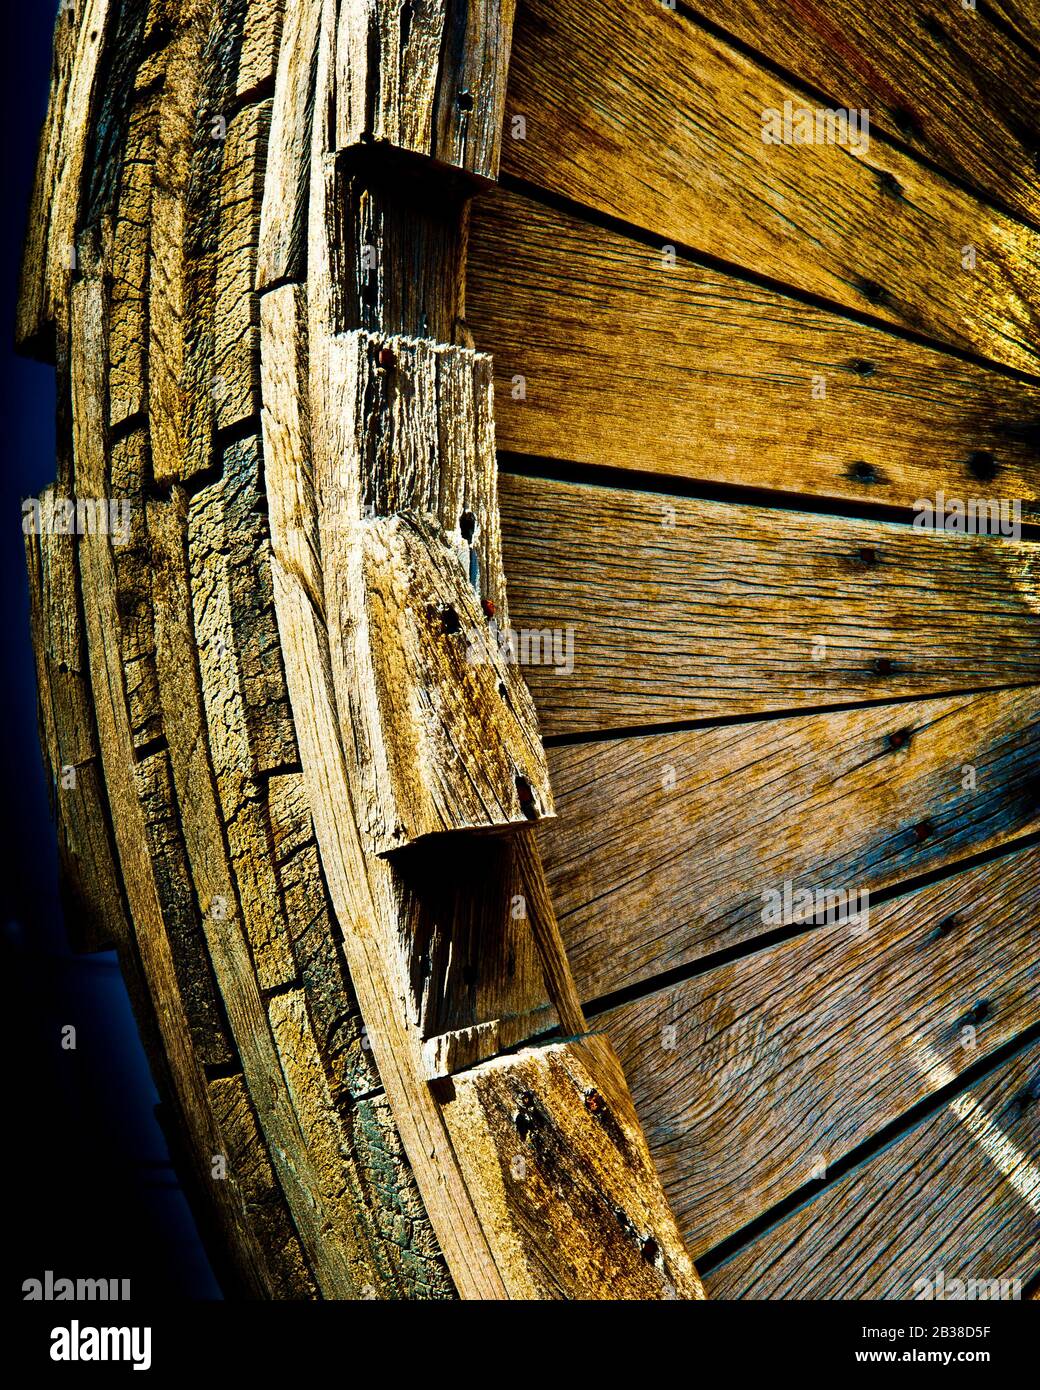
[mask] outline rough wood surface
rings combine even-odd
[[[552,814],[552,795],[533,705],[517,666],[499,650],[498,623],[509,629],[500,546],[489,360],[460,347],[354,333],[339,336],[326,352],[328,417],[334,433],[311,441],[322,540],[323,574],[337,704],[358,750],[357,816],[367,848],[381,854],[445,830],[501,828]]]
[[[605,1038],[590,1036],[491,1060],[444,1083],[446,1120],[469,1187],[477,1194],[484,1229],[515,1296],[528,1298],[703,1299],[703,1290],[669,1211],[661,1204],[658,1180],[616,1058]]]
[[[915,696],[1035,681],[1040,670],[1040,575],[1036,542],[918,530],[905,524],[822,516],[505,474],[500,483],[505,562],[514,628],[521,634],[557,634],[552,643],[528,643],[527,676],[545,735],[562,735],[677,721]]]
[[[1037,775],[1040,770],[1040,695],[1034,688],[610,741],[552,750],[551,765],[560,816],[541,835],[548,879],[576,980],[586,1001],[776,930],[781,923],[766,916],[768,889],[863,890],[874,893],[1040,828]]]
[[[37,680],[39,729],[47,772],[52,812],[57,825],[64,908],[73,945],[80,951],[101,951],[129,938],[129,930],[117,868],[91,698],[84,634],[78,596],[74,537],[29,531],[25,538]],[[44,507],[56,496],[52,488],[40,499]]]
[[[1040,1020],[1040,949],[1035,931],[1040,850],[1023,850],[871,909],[863,929],[842,924],[808,928],[802,935],[595,1017],[619,1053],[648,1142],[684,1233],[695,1256],[713,1247],[805,1185],[815,1183],[849,1152]]]
[[[1040,512],[1035,419],[1040,400],[1038,388],[872,327],[859,326],[778,292],[696,264],[514,193],[495,191],[476,200],[469,239],[466,317],[478,347],[494,356],[499,449],[543,457],[802,494],[910,507],[941,489],[949,498],[998,497],[1020,500],[1026,519]]]
[[[57,12],[49,106],[39,150],[22,267],[16,326],[16,340],[23,350],[53,361],[56,328],[67,327],[71,286],[74,273],[79,200],[92,119],[98,97],[98,78],[105,35],[110,32],[110,0],[86,0],[81,4],[62,4]]]
[[[993,208],[872,132],[866,152],[837,144],[766,144],[762,138],[764,111],[819,103],[713,36],[678,10],[651,0],[531,0],[520,9],[513,46],[507,114],[525,118],[525,137],[504,140],[503,171],[650,232],[664,244],[680,244],[856,311],[1033,373],[1039,368],[1034,310],[1040,290],[1040,231]],[[974,247],[974,270],[961,266],[967,246]],[[647,53],[652,53],[653,82],[647,81]]]
[[[1006,34],[990,12],[1001,7],[949,5],[936,0],[918,0],[904,7],[895,23],[891,14],[843,0],[824,6],[816,0],[794,0],[786,10],[754,0],[698,0],[691,8],[828,97],[826,105],[869,108],[871,127],[906,142],[915,153],[938,164],[1034,222],[1038,219],[1036,130],[1040,121],[1040,55]],[[1023,32],[1040,35],[1035,8],[1024,7]]]
[[[122,10],[106,42],[115,53],[83,179],[74,310],[54,324],[59,345],[59,490],[119,521],[93,524],[88,534],[27,536],[40,633],[41,723],[50,756],[76,760],[76,786],[55,802],[84,930],[115,937],[159,1086],[175,1116],[170,1132],[185,1161],[184,1178],[236,1288],[264,1297],[450,1297],[454,1291],[384,1099],[337,936],[300,777],[274,617],[259,440],[240,428],[259,408],[259,305],[252,288],[269,107],[263,73],[236,75],[235,55],[251,22],[272,32],[254,4],[182,9],[174,19],[157,3]],[[232,114],[235,90],[248,99]],[[86,915],[95,897],[100,922]]]
[[[705,1281],[714,1298],[902,1299],[928,1295],[929,1288],[915,1282],[928,1279],[932,1299],[941,1273],[947,1298],[968,1298],[967,1281],[1007,1280],[1003,1287],[976,1283],[974,1298],[1013,1298],[1035,1273],[1040,1255],[1040,1179],[1035,1160],[1040,1144],[1040,1046],[1035,1043],[951,1101],[899,1141],[824,1190],[717,1268]],[[921,1202],[922,1190],[934,1194],[934,1200]],[[934,1081],[943,1084],[941,1068]]]
[[[515,0],[441,0],[415,5],[402,5],[399,0],[351,0],[340,9],[335,48],[335,148],[348,149],[374,142],[415,153],[490,180],[497,176]]]
[[[501,1156],[484,1142],[462,1156],[462,1137],[445,1113],[452,1083],[430,1088],[436,1068],[465,1065],[467,1047],[498,1049],[533,1035],[549,994],[561,1018],[582,1021],[533,847],[525,838],[519,857],[509,836],[484,860],[487,836],[441,835],[381,857],[365,839],[363,817],[368,749],[356,703],[358,684],[342,678],[346,655],[361,638],[371,660],[370,613],[343,601],[344,538],[357,540],[369,498],[376,528],[401,520],[484,548],[485,582],[497,586],[492,481],[486,470],[492,447],[473,389],[476,360],[467,352],[351,334],[344,308],[359,299],[358,263],[348,251],[358,240],[362,205],[343,193],[343,168],[331,152],[335,132],[326,123],[335,59],[334,5],[324,7],[318,50],[310,189],[306,294],[289,285],[269,291],[261,320],[267,489],[271,497],[274,597],[302,764],[323,865],[377,1064],[445,1258],[463,1297],[528,1297],[542,1287],[543,1249],[503,1243],[499,1213],[486,1182]],[[443,266],[429,274],[430,302],[411,331],[425,333],[432,322],[452,323],[460,269],[449,238]],[[589,1235],[580,1203],[560,1211],[553,1256],[560,1270],[588,1267]],[[397,449],[378,445],[392,433],[379,424],[378,371],[394,372],[400,360],[415,380],[396,402],[388,395]],[[674,1232],[651,1164],[643,1166],[644,1202]],[[423,401],[440,391],[442,373],[463,438]],[[448,1035],[431,1033],[431,1025],[445,1026],[441,998],[476,1014]],[[486,986],[461,997],[443,985],[469,955],[470,984]],[[611,1288],[615,1296],[648,1291],[630,1269],[619,1269]],[[433,446],[444,465],[436,488],[421,459]],[[460,603],[474,570],[460,567],[448,547]],[[611,1236],[597,1229],[592,1243],[600,1260]],[[556,1297],[577,1291],[566,1277],[549,1286]],[[529,921],[525,875],[529,875],[537,920]],[[692,1270],[681,1296],[700,1291]],[[388,627],[399,643],[408,630],[396,621]],[[509,970],[498,978],[496,966],[509,955]],[[391,207],[396,194],[383,188],[379,196]],[[403,281],[407,263],[387,272]],[[470,503],[473,526],[458,512]],[[616,1073],[612,1085],[630,1102]],[[594,1161],[609,1164],[606,1147]]]

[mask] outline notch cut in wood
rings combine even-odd
[[[464,348],[356,332],[332,337],[326,358],[331,438],[314,444],[325,599],[337,703],[359,751],[358,820],[367,850],[382,855],[436,832],[520,826],[553,813],[552,795],[533,704],[509,643],[499,534],[490,359]]]
[[[403,6],[399,0],[350,0],[340,9],[335,46],[335,140],[339,150],[374,144],[420,154],[488,181],[497,178],[515,0],[420,0]]]
[[[704,1299],[703,1289],[660,1188],[660,1184],[613,1049],[604,1036],[590,1035],[494,1059],[435,1085],[444,1098],[443,1112],[468,1188],[475,1196],[485,1234],[512,1298],[555,1298]]]

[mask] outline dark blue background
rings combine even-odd
[[[220,1296],[153,1110],[158,1101],[113,953],[75,957],[67,946],[58,896],[56,848],[36,727],[35,678],[29,641],[27,592],[21,534],[21,499],[40,490],[54,478],[54,389],[52,368],[16,357],[11,346],[19,264],[38,136],[46,105],[55,3],[28,0],[7,10],[2,132],[4,253],[0,269],[0,342],[3,352],[3,466],[0,472],[0,527],[3,573],[2,614],[6,659],[2,690],[5,803],[9,812],[0,836],[4,857],[0,927],[0,1014],[4,1126],[4,1298],[20,1298],[22,1281],[51,1269],[59,1276],[130,1278],[132,1298]],[[61,1028],[71,1022],[77,1029],[77,1050],[61,1050]]]

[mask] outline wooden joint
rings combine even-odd
[[[704,1299],[704,1292],[663,1193],[613,1049],[603,1035],[588,1035],[496,1058],[435,1085],[460,1166],[480,1214],[484,1232],[512,1298],[553,1298]]]
[[[359,0],[341,7],[335,44],[335,145],[340,150],[375,142],[418,154],[488,181],[497,179],[515,0],[437,0],[433,3],[403,7],[398,0]]]
[[[491,363],[484,354],[429,341],[354,332],[330,338],[326,358],[329,437],[314,458],[326,610],[335,687],[341,722],[360,751],[357,808],[363,842],[370,853],[384,854],[437,832],[522,826],[554,813],[549,776],[531,698],[510,647],[498,516]]]

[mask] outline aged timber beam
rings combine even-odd
[[[322,860],[379,1071],[448,1266],[463,1297],[704,1297],[657,1179],[616,1058],[605,1038],[587,1036],[528,822],[553,808],[531,697],[487,630],[508,611],[500,559],[489,362],[466,345],[463,287],[468,196],[496,173],[512,4],[428,5],[404,27],[399,3],[325,3],[308,8],[300,52],[315,51],[314,88],[308,101],[280,66],[277,103],[312,112],[310,167],[276,156],[264,204],[268,249],[260,257],[262,399],[275,599],[290,694]],[[308,206],[306,257],[283,217],[287,183],[290,207]],[[564,1040],[544,1040],[554,1022]]]

